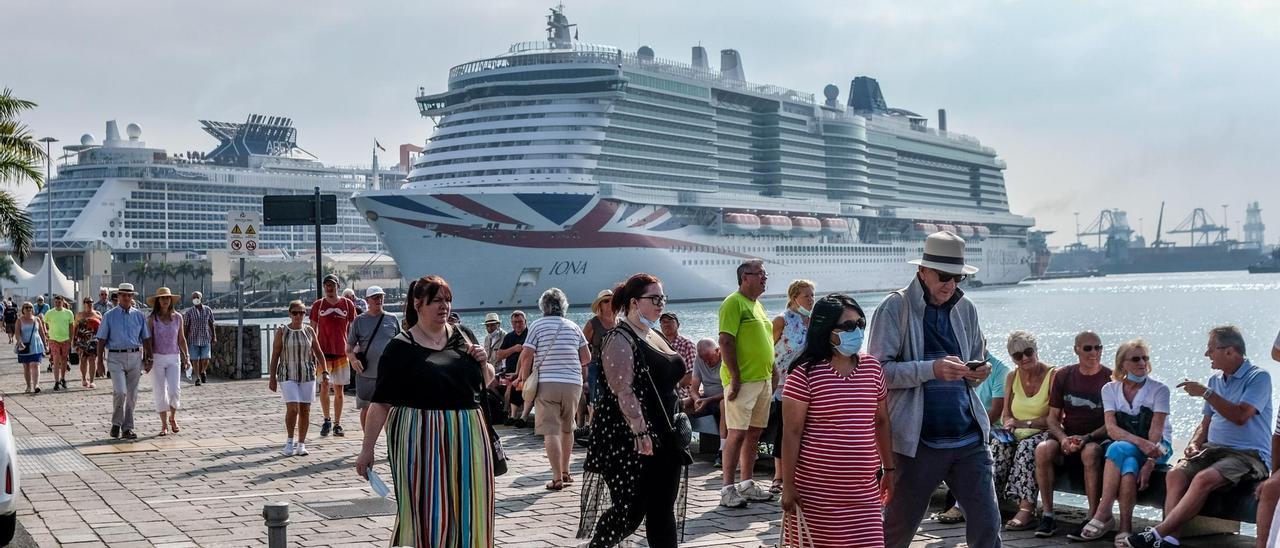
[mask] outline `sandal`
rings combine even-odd
[[[559,479],[554,479],[547,482],[544,487],[548,490],[555,491],[559,491],[563,489],[564,485],[563,480]]]
[[[163,430],[162,430],[158,433],[159,434],[156,436],[161,437],[167,436],[167,431]]]
[[[1104,522],[1096,519],[1091,519],[1083,525],[1079,532],[1068,536],[1071,540],[1092,541],[1097,540],[1103,537],[1113,529],[1115,525],[1115,519],[1113,517]]]
[[[1010,531],[1023,531],[1032,529],[1037,527],[1037,523],[1033,511],[1019,510],[1015,517],[1009,520],[1005,524],[1005,530]],[[1017,517],[1024,514],[1030,516],[1024,520]]]
[[[769,492],[776,495],[781,494],[783,490],[783,480],[780,478],[773,480],[770,489],[769,487]]]
[[[933,516],[938,523],[947,524],[953,524],[960,523],[965,521],[965,517],[961,509],[957,506],[953,506],[945,512],[938,513]]]
[[[1114,541],[1114,546],[1117,548],[1131,548],[1132,545],[1128,542],[1128,537],[1133,534],[1130,532],[1120,532],[1116,534]]]
[[[565,485],[573,484],[573,476],[569,473],[565,473],[562,478],[561,482]]]

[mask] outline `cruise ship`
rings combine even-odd
[[[790,279],[812,279],[821,291],[877,291],[904,286],[915,268],[905,262],[921,255],[924,235],[947,229],[968,239],[969,261],[981,268],[973,284],[1016,284],[1031,273],[1027,232],[1034,219],[1010,213],[1003,176],[1004,161],[974,138],[947,130],[943,111],[934,129],[922,115],[888,106],[875,79],[855,77],[847,104],[841,103],[837,86],[827,85],[821,102],[809,93],[747,81],[740,52],[723,49],[718,70],[711,68],[705,48],[693,46],[690,64],[661,59],[647,46],[634,52],[579,42],[562,7],[547,16],[548,40],[513,44],[506,53],[452,67],[445,92],[417,94],[420,114],[435,121],[435,128],[402,188],[359,192],[352,200],[376,230],[407,277],[436,273],[453,282],[454,307],[473,310],[530,306],[545,288],[561,287],[575,304],[589,303],[597,292],[641,270],[660,276],[672,301],[719,300],[736,288],[735,269],[745,258],[763,258],[772,279],[767,294],[783,294]]]
[[[250,115],[244,123],[201,120],[200,127],[218,142],[210,152],[171,152],[145,144],[140,126],[128,123],[123,137],[116,121],[107,121],[105,137],[100,143],[88,133],[75,145],[67,146],[56,177],[26,206],[36,231],[32,250],[46,251],[51,208],[54,255],[60,269],[74,279],[90,285],[109,284],[111,280],[93,278],[107,270],[111,261],[118,264],[184,252],[190,258],[206,256],[209,251],[226,249],[227,210],[260,210],[264,194],[311,194],[317,186],[322,192],[339,196],[338,225],[322,227],[322,244],[326,252],[381,251],[381,241],[348,200],[355,192],[378,187],[380,179],[398,184],[405,173],[393,169],[332,167],[323,164],[297,146],[297,131],[288,117]],[[314,252],[314,227],[263,227],[260,237],[260,255]]]

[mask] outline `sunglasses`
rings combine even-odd
[[[1151,357],[1144,355],[1140,356],[1135,356],[1128,358],[1128,361],[1136,363],[1141,362],[1149,362]]]
[[[757,275],[763,278],[767,278],[767,273],[763,271],[759,272],[744,272],[743,275],[746,276],[757,276]]]
[[[1025,358],[1029,358],[1033,357],[1037,352],[1033,349],[1025,349],[1027,350],[1011,353],[1010,356],[1016,361],[1020,361]]]
[[[866,325],[865,319],[861,318],[859,319],[846,321],[833,326],[833,330],[843,332],[853,331],[859,329],[864,329]]]
[[[961,282],[967,279],[967,275],[961,274],[953,274],[940,271],[934,270],[940,283],[947,283],[953,281],[957,283]]]
[[[304,310],[290,310],[288,314],[292,316],[297,315],[302,315],[306,313],[306,311]]]
[[[654,305],[660,307],[664,306],[667,301],[668,297],[665,295],[658,294],[660,295],[646,295],[637,298],[640,299],[647,299],[651,301]]]
[[[1086,344],[1081,347],[1083,352],[1101,351],[1103,348],[1103,344],[1091,345]]]

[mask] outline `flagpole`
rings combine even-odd
[[[372,171],[370,187],[371,190],[380,190],[380,184],[378,168],[378,156],[377,154],[379,146],[378,142],[375,139],[375,145],[372,151]]]

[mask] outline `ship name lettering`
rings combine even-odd
[[[586,274],[588,261],[556,261],[550,269],[552,275],[579,275]]]

